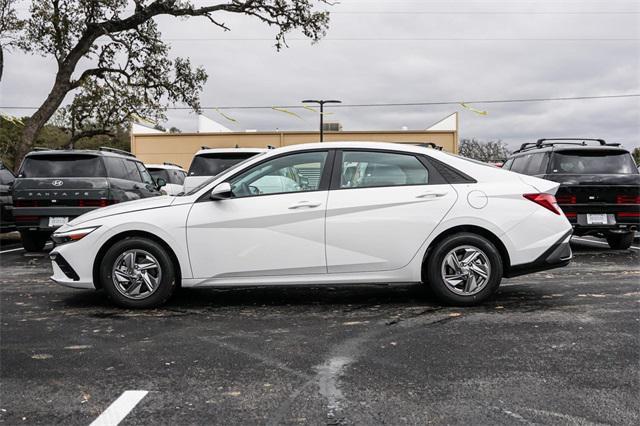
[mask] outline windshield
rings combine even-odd
[[[564,151],[554,152],[551,170],[552,174],[638,174],[638,170],[635,166],[631,156],[628,152],[615,150],[570,150]]]
[[[232,153],[220,153],[202,154],[195,157],[190,167],[188,175],[191,176],[215,176],[235,165],[240,162],[256,155],[256,153],[250,152],[234,152]]]
[[[186,195],[185,196],[194,194],[209,184],[214,180],[215,180],[216,176],[212,176],[212,177],[208,179],[188,192],[184,193],[177,194],[180,196]],[[254,157],[258,157],[263,155],[266,153],[264,152],[256,154],[252,154],[251,157],[247,158],[243,161],[241,161],[230,167],[225,172],[229,172],[238,168],[239,168],[249,161],[254,159]],[[195,163],[195,158],[194,161]]]
[[[18,177],[23,178],[54,178],[77,177],[106,177],[106,171],[100,157],[92,155],[64,154],[55,154],[51,155],[36,155],[25,158]]]

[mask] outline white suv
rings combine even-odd
[[[187,172],[179,165],[166,162],[162,164],[146,164],[145,166],[157,183],[158,179],[162,179],[165,183],[161,190],[165,192],[168,195],[173,196],[177,195],[183,191],[183,185]]]
[[[211,177],[219,174],[234,165],[256,155],[267,151],[267,149],[255,148],[220,148],[214,149],[204,147],[196,153],[190,166],[187,177],[184,182],[184,191],[187,192],[200,185]]]

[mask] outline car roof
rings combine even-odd
[[[533,147],[520,151],[514,152],[510,157],[520,156],[521,155],[535,153],[557,152],[564,151],[619,151],[628,153],[629,151],[619,146],[607,145],[601,146],[574,144],[558,144],[553,146],[543,146],[539,148]]]
[[[141,162],[140,160],[136,158],[134,154],[122,154],[117,152],[101,150],[77,149],[70,150],[70,149],[63,150],[53,149],[39,149],[41,150],[33,151],[29,152],[25,157],[29,157],[43,155],[66,155],[73,154],[86,155],[103,156],[112,157],[125,158]]]
[[[196,156],[204,154],[229,153],[261,153],[269,150],[266,148],[241,148],[204,148],[196,152]]]
[[[152,168],[158,169],[177,170],[185,171],[186,170],[177,165],[171,164],[146,164],[145,162],[145,167],[149,169]]]

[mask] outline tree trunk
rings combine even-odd
[[[46,99],[36,112],[26,121],[21,138],[16,150],[14,160],[14,169],[17,172],[25,155],[32,150],[37,134],[48,121],[56,111],[63,101],[66,95],[72,88],[69,79],[71,72],[59,70],[53,88]]]

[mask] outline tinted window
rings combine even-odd
[[[231,182],[232,190],[234,197],[243,197],[255,195],[310,191],[318,190],[320,182],[320,177],[325,164],[328,153],[324,152],[310,152],[294,154],[276,158],[258,165],[236,177]]]
[[[142,182],[142,179],[139,171],[134,161],[126,160],[124,160],[126,172],[126,176],[125,179],[128,180],[138,182]]]
[[[236,153],[221,153],[203,154],[196,156],[193,160],[188,173],[189,176],[214,176],[226,170],[232,166],[244,160],[256,155],[256,153],[245,153],[240,152]]]
[[[127,173],[124,162],[122,159],[114,157],[104,157],[104,161],[107,167],[109,177],[119,179],[127,179]]]
[[[143,164],[139,162],[135,162],[136,165],[144,183],[147,184],[151,185],[155,185],[155,182]]]
[[[106,177],[106,172],[100,157],[88,155],[71,154],[59,155],[38,155],[25,158],[20,170],[19,177],[28,178],[53,178],[76,177]]]
[[[0,184],[4,185],[8,185],[12,183],[15,179],[13,175],[8,169],[2,168],[0,170]]]
[[[427,169],[417,158],[411,155],[377,152],[355,151],[343,151],[340,188],[359,188],[366,187],[428,184],[429,178]]]
[[[510,170],[519,173],[523,173],[525,169],[528,158],[529,157],[525,155],[513,158],[513,162],[511,166]]]
[[[637,174],[638,171],[630,154],[624,151],[594,150],[564,150],[554,152],[552,162],[551,173],[558,174]]]
[[[510,170],[513,162],[513,159],[508,159],[504,164],[502,168],[508,170]]]
[[[533,153],[529,155],[529,160],[523,173],[529,175],[538,175],[545,174],[547,169],[548,161],[548,155],[545,153]]]
[[[155,181],[159,178],[164,179],[167,183],[179,185],[183,185],[185,177],[185,173],[179,170],[173,169],[148,168],[148,170],[154,179]]]

